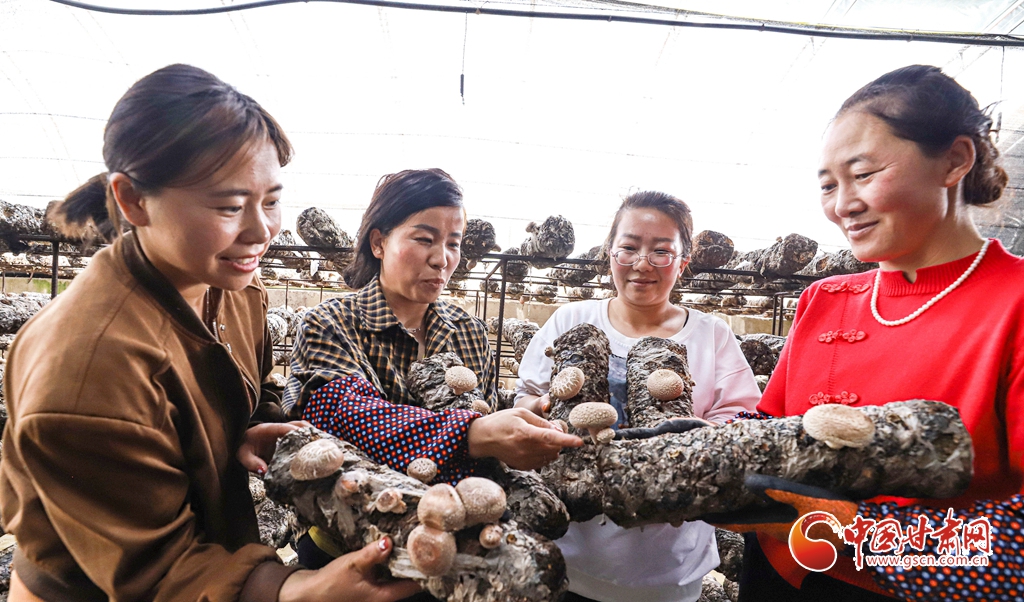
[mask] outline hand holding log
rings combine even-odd
[[[421,524],[418,505],[428,491],[427,486],[417,480],[374,463],[353,446],[312,428],[296,429],[280,439],[266,478],[266,494],[272,499],[295,508],[299,521],[307,525],[315,525],[333,538],[343,552],[355,551],[387,534],[396,546],[387,566],[393,577],[413,579],[436,597],[451,601],[480,602],[555,600],[565,589],[564,563],[557,546],[521,529],[515,521],[500,522],[501,540],[497,547],[489,549],[480,543],[481,526],[470,527],[454,532],[434,530],[444,534],[425,533],[442,541],[414,540],[416,550],[410,551],[410,537]],[[449,535],[455,546],[450,566],[442,573],[437,565],[428,571],[440,573],[430,577],[421,570],[436,552],[445,560]],[[292,466],[304,458],[323,460],[324,464],[313,471],[307,466],[297,470]],[[300,452],[309,444],[324,448],[311,453]],[[296,471],[301,477],[314,476],[311,480],[296,479]],[[325,449],[334,444],[336,452]],[[332,466],[334,471],[322,474]]]

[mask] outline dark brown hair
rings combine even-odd
[[[103,158],[109,173],[122,173],[128,176],[139,193],[155,192],[166,187],[182,187],[196,184],[213,175],[245,147],[266,140],[273,144],[282,167],[289,162],[293,153],[292,146],[277,122],[256,101],[202,69],[182,64],[175,64],[160,69],[140,79],[117,102],[107,122],[104,133]],[[108,184],[107,172],[92,178],[50,209],[49,216],[66,234],[74,236],[91,222],[107,240],[114,240],[122,230],[119,212]]]
[[[412,215],[421,211],[435,207],[463,207],[461,187],[442,169],[433,168],[424,170],[407,170],[383,176],[378,183],[359,227],[353,263],[346,270],[344,276],[347,285],[352,288],[361,288],[370,282],[380,273],[381,261],[373,255],[370,243],[370,233],[376,229],[385,237]]]
[[[863,111],[885,122],[896,136],[916,143],[924,154],[934,157],[948,150],[959,135],[968,136],[973,141],[976,155],[975,164],[963,180],[962,196],[966,205],[987,205],[998,200],[1008,182],[1008,175],[997,163],[999,153],[990,137],[992,120],[987,110],[982,110],[972,94],[935,66],[913,65],[890,71],[863,87],[846,100],[837,114],[836,119],[851,110]]]
[[[678,198],[663,192],[651,191],[643,191],[631,194],[625,198],[615,214],[609,234],[604,246],[604,255],[609,255],[619,224],[624,213],[629,210],[645,208],[659,211],[665,214],[675,222],[679,231],[681,242],[681,256],[686,257],[690,255],[692,244],[692,232],[693,226],[691,213],[687,204]]]

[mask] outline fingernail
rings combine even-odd
[[[389,540],[386,536],[378,541],[378,547],[382,552],[388,550],[389,546]]]
[[[265,476],[266,470],[266,468],[262,467],[261,467],[256,470],[257,474],[261,477]]]

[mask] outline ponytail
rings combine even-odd
[[[85,183],[67,195],[64,200],[50,203],[46,211],[47,220],[57,232],[67,237],[92,243],[98,238],[106,242],[111,242],[122,232],[122,222],[108,182],[108,174],[105,172],[92,177]]]

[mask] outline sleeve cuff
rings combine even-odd
[[[268,561],[257,565],[247,579],[242,589],[238,602],[277,602],[280,590],[287,577],[301,568],[300,566],[287,566],[275,561]]]

